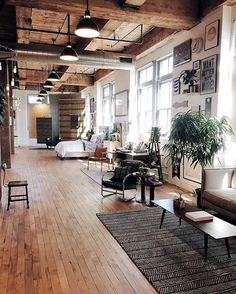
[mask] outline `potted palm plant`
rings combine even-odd
[[[194,168],[195,168],[198,163],[203,168],[212,164],[216,154],[225,147],[225,136],[228,134],[234,134],[227,117],[218,118],[216,117],[206,117],[203,112],[195,112],[189,111],[185,113],[178,113],[172,120],[171,130],[168,141],[163,148],[171,160],[172,166],[172,176],[176,176],[180,177],[180,168],[183,158],[186,158]]]

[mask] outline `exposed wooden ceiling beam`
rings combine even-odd
[[[144,36],[143,39],[143,45],[138,45],[134,44],[127,48],[128,49],[124,52],[127,53],[134,54],[136,57],[145,51],[149,49],[155,45],[159,43],[171,35],[176,31],[172,29],[156,28],[155,28]]]
[[[95,82],[106,76],[112,72],[113,72],[113,70],[107,69],[101,69],[97,71],[96,71],[94,79],[94,83]]]
[[[136,7],[141,6],[147,1],[145,0],[124,0],[123,2],[128,5],[129,5]]]
[[[75,75],[70,75],[70,76],[67,80],[60,82],[64,85],[68,85],[83,86],[88,86],[93,85],[94,81],[94,80],[93,76],[89,75],[81,74],[77,74]]]
[[[122,8],[119,4],[117,0],[103,1],[105,0],[94,0],[90,2],[90,8],[91,16],[104,19],[112,19],[124,22],[128,20],[132,23],[140,23],[147,24],[152,26],[179,29],[188,29],[194,26],[198,21],[198,0],[176,0],[171,2],[171,4],[165,0],[150,0],[144,3],[139,10]],[[83,15],[85,10],[85,2],[82,0],[67,0],[66,6],[64,0],[56,0],[52,1],[44,0],[33,0],[29,1],[23,0],[6,0],[6,4],[11,5],[42,9],[79,15]]]

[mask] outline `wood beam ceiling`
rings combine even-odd
[[[194,26],[198,21],[198,0],[176,0],[171,2],[171,4],[165,0],[149,0],[142,5],[140,9],[136,9],[124,8],[119,5],[119,1],[115,0],[106,1],[100,0],[96,0],[90,1],[90,8],[91,16],[103,19],[112,19],[124,22],[128,20],[132,23],[141,23],[153,26],[160,27],[172,28],[177,30],[182,29],[188,29]],[[85,10],[85,2],[82,0],[67,0],[66,6],[64,0],[56,0],[52,1],[44,0],[33,0],[29,1],[23,0],[6,0],[6,4],[11,5],[55,11],[56,12],[66,12],[72,14],[83,15]]]

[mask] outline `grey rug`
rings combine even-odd
[[[131,259],[159,293],[187,293],[191,294],[228,293],[236,293],[236,238],[229,238],[231,254],[231,259],[228,258],[225,246],[224,240],[215,240],[209,237],[208,260],[204,263],[204,237],[203,233],[184,222],[178,227],[178,220],[174,215],[167,213],[161,230],[159,226],[162,211],[159,207],[153,208],[125,212],[97,213],[98,217],[122,247]]]
[[[98,169],[89,169],[89,170],[86,168],[80,170],[89,177],[99,185],[101,185],[101,181],[102,175],[103,175],[105,171],[101,172],[100,168]]]

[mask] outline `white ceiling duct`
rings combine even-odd
[[[15,52],[13,60],[30,62],[31,61],[33,62],[64,65],[68,65],[77,64],[95,68],[118,69],[122,69],[127,70],[135,68],[134,67],[133,61],[135,57],[129,54],[100,52],[87,51],[83,54],[79,53],[78,56],[79,57],[78,61],[73,62],[62,60],[59,57],[63,47],[53,46],[48,45],[26,44],[12,44],[8,46],[14,50]],[[0,58],[1,56],[1,50],[0,52]]]

